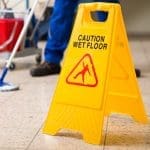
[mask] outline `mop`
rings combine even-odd
[[[17,85],[13,85],[12,83],[4,82],[4,80],[8,72],[9,68],[16,53],[26,32],[31,19],[34,13],[35,8],[38,2],[38,0],[36,0],[33,5],[31,11],[30,11],[28,16],[26,20],[22,30],[15,45],[9,58],[7,62],[5,67],[3,68],[2,73],[0,79],[0,90],[1,92],[10,91],[19,90],[19,86]]]

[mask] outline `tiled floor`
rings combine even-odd
[[[29,69],[34,65],[35,61],[35,56],[30,56],[28,57],[15,59],[16,66],[16,70],[8,73],[6,80],[15,84],[20,84],[20,90],[13,92],[0,92],[0,150],[105,150],[150,150],[150,124],[145,125],[137,123],[128,116],[117,115],[113,115],[108,118],[105,127],[105,133],[103,139],[103,144],[98,146],[85,143],[82,139],[82,136],[78,133],[67,131],[60,132],[57,136],[51,136],[42,134],[42,128],[54,91],[58,77],[59,76],[50,76],[39,78],[32,78],[29,73]],[[150,40],[130,40],[130,44],[132,52],[135,65],[142,70],[142,77],[138,79],[146,111],[149,118],[150,119],[150,55]],[[3,61],[0,62],[0,68],[4,65]]]

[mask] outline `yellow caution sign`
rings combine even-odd
[[[94,144],[100,144],[102,137],[102,133],[104,117],[112,113],[121,113],[130,115],[137,121],[143,123],[147,123],[147,119],[139,90],[128,44],[128,41],[122,16],[121,9],[119,4],[103,3],[90,3],[88,4],[80,4],[74,27],[65,58],[63,66],[49,112],[43,130],[44,133],[53,135],[63,128],[75,130],[83,134],[83,138],[86,142]],[[108,13],[106,21],[94,21],[90,14],[94,11],[104,11]]]

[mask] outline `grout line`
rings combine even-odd
[[[43,125],[43,123],[41,126],[35,134],[31,140],[28,145],[25,149],[25,150],[29,150],[28,149],[36,137],[40,131]]]
[[[103,149],[104,150],[105,150],[106,141],[108,128],[109,116],[107,117],[106,130],[104,138],[104,141],[103,146],[104,144]]]

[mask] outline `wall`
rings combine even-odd
[[[150,35],[150,0],[120,0],[125,23],[126,25],[127,32],[131,34],[142,34]],[[24,1],[17,9],[20,10],[21,8],[25,9],[25,0]],[[15,0],[9,0],[11,5],[13,5],[14,1]],[[31,7],[34,1],[35,0],[30,0],[30,5]],[[53,5],[53,1],[55,0],[50,0],[51,5]],[[44,2],[46,0],[39,0],[40,2]]]
[[[150,0],[121,0],[122,10],[124,17],[124,19],[128,33],[133,34],[150,35]]]

